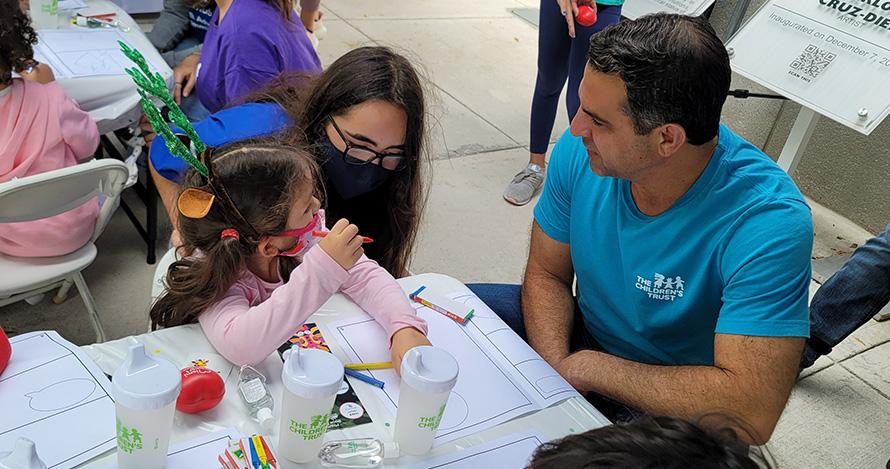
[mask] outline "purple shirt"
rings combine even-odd
[[[219,9],[214,12],[207,31],[199,65],[196,89],[200,101],[211,113],[216,112],[238,99],[260,89],[281,72],[319,72],[321,68],[320,61],[296,13],[292,13],[291,21],[284,20],[278,9],[261,0],[234,0],[222,23],[218,25]]]

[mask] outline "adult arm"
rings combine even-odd
[[[557,369],[577,390],[597,392],[633,406],[653,415],[670,415],[695,420],[709,413],[717,412],[739,419],[747,428],[739,428],[739,435],[749,443],[760,445],[768,441],[787,401],[797,375],[797,366],[804,342],[804,338],[790,337],[760,337],[724,334],[715,334],[715,362],[713,366],[672,366],[652,365],[635,362],[597,351],[583,350],[570,355],[558,365]]]
[[[189,28],[189,20],[188,16],[189,6],[185,0],[165,0],[163,9],[150,32],[146,34],[153,46],[161,52],[167,52],[175,48],[184,37]]]
[[[574,314],[574,300],[572,290],[574,272],[571,260],[569,245],[550,238],[535,221],[532,227],[529,254],[522,289],[522,311],[528,342],[551,366],[557,366],[561,360],[569,355],[569,346]]]

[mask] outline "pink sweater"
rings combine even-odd
[[[15,78],[12,85],[0,92],[0,183],[19,178],[75,165],[78,161],[90,157],[98,146],[99,136],[95,122],[71,100],[57,83],[42,84]],[[73,252],[87,243],[92,235],[99,208],[97,201],[93,200],[59,215],[29,222],[0,224],[0,253],[14,256],[31,257],[59,256]]]
[[[345,270],[316,244],[309,248],[298,267],[292,271],[288,282],[268,283],[246,269],[220,301],[201,314],[198,319],[205,334],[219,353],[232,363],[239,365],[259,363],[289,339],[298,328],[335,293],[342,292],[380,323],[389,337],[402,328],[414,327],[426,334],[426,322],[417,316],[405,293],[392,276],[375,262],[364,256],[349,271]]]

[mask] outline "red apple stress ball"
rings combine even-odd
[[[182,387],[176,403],[176,409],[185,413],[196,413],[208,410],[216,406],[223,399],[225,392],[225,386],[224,382],[217,372],[208,368],[195,366],[182,369],[181,373]]]
[[[597,11],[595,6],[582,5],[578,7],[578,12],[576,16],[576,21],[582,26],[588,27],[594,25],[597,20]]]

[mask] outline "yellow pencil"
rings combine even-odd
[[[355,370],[375,370],[393,368],[392,362],[375,362],[373,363],[362,363],[350,364],[344,365],[345,368]]]

